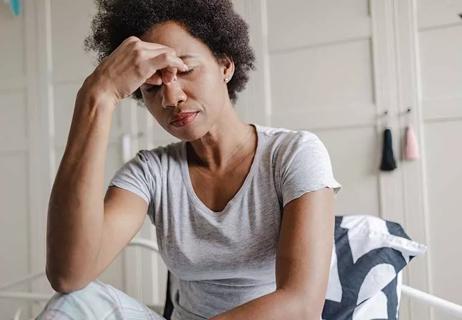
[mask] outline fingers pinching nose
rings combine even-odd
[[[172,82],[177,80],[176,69],[177,68],[175,68],[171,70],[173,70],[174,71],[171,71],[167,69],[162,70],[162,81],[166,84],[168,84]]]
[[[162,79],[158,72],[156,72],[150,77],[146,80],[146,83],[153,85],[161,85],[162,83]]]
[[[179,68],[174,67],[166,68],[158,70],[150,77],[146,80],[146,84],[147,83],[155,85],[170,84],[170,83],[178,80],[177,77],[177,72],[179,71],[184,72],[186,67],[187,71],[189,68],[185,63],[184,66],[180,66]]]
[[[172,82],[173,78],[173,77],[172,73],[168,72],[167,72],[163,74],[162,80],[164,84],[168,84]]]

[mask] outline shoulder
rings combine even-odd
[[[173,166],[178,166],[180,162],[178,160],[181,155],[181,142],[177,142],[166,145],[160,146],[150,149],[139,149],[136,154],[119,169],[119,173],[123,173],[141,176],[151,179],[155,179],[164,175],[164,171]]]
[[[318,138],[316,134],[308,130],[300,129],[294,130],[296,129],[292,129],[277,127],[273,127],[258,125],[258,128],[261,133],[266,136],[274,139],[287,141],[299,139],[314,139]]]
[[[151,149],[142,149],[138,151],[135,157],[140,161],[146,163],[152,163],[162,161],[162,159],[172,158],[176,159],[179,155],[182,147],[182,141],[178,142],[172,143],[166,145],[162,145]]]
[[[310,131],[306,130],[296,130],[284,128],[278,128],[272,127],[260,126],[259,128],[261,133],[266,136],[270,146],[273,151],[280,156],[283,156],[288,153],[290,154],[296,151],[301,148],[311,150],[323,148],[324,146],[319,137],[314,133]]]

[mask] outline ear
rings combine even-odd
[[[233,75],[235,70],[235,66],[234,62],[230,57],[226,56],[223,56],[225,57],[219,59],[220,70],[222,74],[223,80],[225,82],[229,82],[231,79]]]

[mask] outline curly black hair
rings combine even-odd
[[[233,10],[233,6],[231,0],[95,0],[98,10],[91,23],[91,33],[84,39],[84,50],[88,52],[92,50],[96,52],[99,63],[112,52],[129,36],[135,36],[139,37],[154,25],[168,21],[174,21],[179,23],[194,37],[200,40],[207,45],[217,60],[226,56],[233,60],[235,65],[235,71],[231,80],[227,83],[230,100],[235,104],[238,92],[243,90],[249,78],[249,71],[255,69],[255,57],[252,49],[249,44],[248,27],[246,22]],[[140,103],[142,96],[139,87],[131,96]]]

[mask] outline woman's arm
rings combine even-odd
[[[324,189],[306,193],[302,196],[290,202],[284,207],[277,253],[276,270],[276,280],[277,288],[275,292],[263,296],[214,317],[209,320],[243,320],[247,319],[258,320],[283,320],[287,319],[320,320],[326,294],[334,239],[335,217],[333,212],[334,200],[334,191],[328,187]]]
[[[159,44],[145,42],[135,37],[129,37],[105,59],[85,81],[77,94],[73,117],[66,147],[52,188],[48,209],[46,274],[52,286],[56,291],[67,292],[81,288],[94,279],[112,260],[142,225],[148,204],[125,191],[110,190],[104,200],[104,179],[106,155],[113,112],[119,102],[130,95],[146,81],[171,81],[165,76],[162,80],[156,71],[167,68],[174,71],[170,77],[174,76],[177,69],[182,70],[187,68],[181,59],[177,57],[173,49]]]
[[[104,214],[103,202],[105,161],[113,110],[115,106],[113,102],[96,91],[88,92],[89,79],[84,84],[77,95],[73,117],[65,151],[56,175],[49,201],[47,227],[47,259],[46,270],[47,276],[53,288],[57,291],[68,291],[88,275],[96,260],[97,254],[100,247]]]

